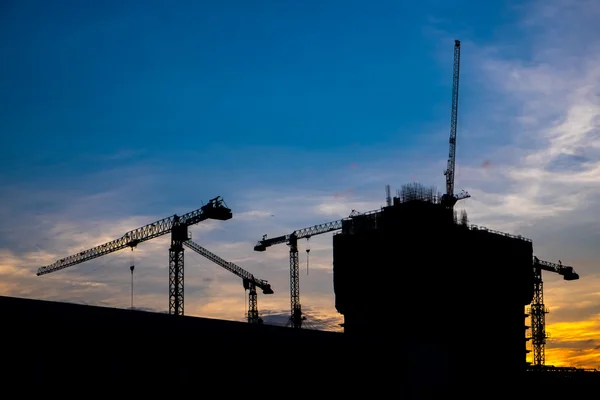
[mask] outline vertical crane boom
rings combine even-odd
[[[451,125],[449,141],[449,153],[447,167],[443,174],[446,176],[446,192],[442,197],[442,203],[449,208],[453,208],[455,204],[458,200],[470,197],[467,192],[462,192],[458,195],[454,194],[455,161],[456,155],[456,140],[457,134],[458,112],[459,86],[460,64],[460,41],[455,39],[454,52],[452,96],[451,117]]]
[[[125,233],[122,237],[114,240],[59,260],[52,264],[38,269],[37,276],[55,272],[117,251],[128,247],[133,248],[141,243],[171,232],[171,246],[169,250],[169,314],[184,315],[183,299],[184,290],[184,263],[182,243],[187,240],[187,227],[201,222],[208,219],[227,220],[232,218],[231,210],[226,206],[223,199],[219,196],[212,199],[205,205],[196,210],[180,216],[174,215]]]
[[[533,352],[533,364],[537,367],[543,367],[545,364],[545,347],[547,336],[545,328],[545,315],[548,311],[544,303],[543,296],[543,291],[542,270],[556,273],[563,276],[564,280],[570,281],[579,279],[579,275],[575,272],[573,267],[569,266],[564,266],[559,260],[559,264],[543,261],[534,256],[533,261],[534,285],[534,297],[530,307],[531,325],[531,336]]]
[[[197,253],[241,278],[245,289],[249,290],[248,323],[261,323],[262,321],[259,317],[257,299],[256,287],[262,289],[264,294],[274,294],[270,284],[267,281],[255,278],[251,273],[231,262],[226,261],[220,257],[199,245],[191,240],[186,240],[183,244]]]

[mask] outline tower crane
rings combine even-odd
[[[452,96],[451,119],[451,127],[449,141],[449,156],[446,170],[443,172],[446,177],[446,193],[442,195],[441,202],[447,208],[452,209],[458,200],[464,199],[470,197],[469,193],[464,191],[456,195],[454,193],[455,158],[456,156],[456,143],[458,116],[459,73],[460,71],[460,41],[455,39],[454,52]]]
[[[312,236],[334,231],[342,228],[342,220],[337,220],[294,231],[290,234],[284,235],[278,237],[267,239],[267,235],[264,235],[262,240],[260,240],[254,248],[255,251],[265,251],[267,247],[278,244],[285,243],[289,245],[290,269],[290,283],[291,305],[291,326],[294,328],[302,328],[302,321],[306,318],[302,315],[299,292],[299,260],[297,243],[299,239],[308,239]]]
[[[220,220],[228,220],[232,218],[232,212],[225,204],[222,198],[219,196],[212,199],[200,208],[180,216],[174,215],[125,233],[122,237],[106,243],[59,260],[52,264],[38,269],[37,276],[55,272],[117,251],[129,247],[133,249],[138,244],[171,232],[171,245],[169,251],[169,314],[184,315],[184,253],[183,244],[188,238],[187,227],[209,219]]]
[[[267,281],[255,278],[252,274],[233,263],[225,261],[225,260],[196,243],[191,240],[184,241],[183,245],[193,250],[197,253],[241,278],[242,278],[244,288],[249,291],[249,303],[247,319],[249,323],[260,324],[263,322],[261,318],[259,318],[256,287],[257,287],[263,290],[263,294],[272,294],[274,293]]]
[[[530,308],[532,331],[531,336],[533,352],[533,364],[537,367],[543,367],[545,364],[545,346],[547,337],[545,327],[545,315],[550,311],[544,306],[543,292],[542,270],[556,273],[562,276],[566,281],[579,280],[579,275],[575,272],[573,267],[562,265],[561,261],[557,264],[541,260],[534,256],[533,261],[534,287],[534,296]]]

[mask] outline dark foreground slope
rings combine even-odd
[[[6,297],[0,297],[4,370],[12,376],[4,381],[22,387],[36,388],[52,386],[64,387],[121,388],[128,387],[143,390],[174,389],[187,385],[220,390],[226,395],[236,391],[259,393],[273,386],[301,389],[306,383],[331,382],[335,384],[334,374],[343,354],[343,333],[291,329],[283,327],[250,325],[246,323],[191,317],[177,317],[165,314]]]
[[[115,396],[123,395],[124,391],[159,396],[185,389],[193,396],[243,397],[353,396],[412,398],[449,398],[458,394],[463,398],[487,398],[488,394],[506,392],[522,396],[523,392],[543,394],[548,382],[540,388],[532,383],[539,378],[529,375],[521,383],[498,376],[484,383],[469,379],[470,371],[462,366],[462,379],[451,381],[436,372],[436,364],[426,357],[417,364],[408,361],[401,353],[409,343],[391,347],[387,342],[348,340],[346,334],[293,329],[273,326],[257,326],[236,322],[88,306],[4,297],[0,297],[0,311],[2,327],[2,387],[6,393],[18,390],[20,397],[35,393],[86,398],[94,397],[101,391],[109,391]],[[569,398],[578,398],[577,390],[587,390],[592,383],[589,379],[579,378],[575,386],[572,379],[554,380],[544,376],[554,382],[550,393],[569,392]]]

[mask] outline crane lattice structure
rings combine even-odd
[[[125,233],[122,237],[106,243],[59,260],[50,265],[39,268],[37,274],[38,276],[58,271],[117,251],[128,247],[133,248],[141,243],[171,232],[171,245],[169,251],[169,314],[184,315],[184,254],[183,243],[188,240],[188,227],[209,219],[220,220],[228,220],[232,218],[232,213],[220,196],[210,200],[207,204],[196,210],[180,216],[174,215]]]
[[[193,250],[197,253],[241,278],[242,278],[244,288],[249,291],[249,302],[247,319],[249,323],[260,324],[263,322],[259,315],[256,287],[262,289],[264,294],[274,294],[270,284],[267,281],[255,278],[251,273],[231,262],[226,261],[220,257],[199,245],[191,240],[184,241],[183,245]]]
[[[455,173],[456,151],[456,144],[458,117],[458,110],[460,63],[460,41],[455,39],[454,52],[452,96],[451,121],[451,128],[449,140],[449,156],[446,170],[443,172],[446,177],[446,193],[442,197],[441,202],[446,207],[452,209],[458,200],[464,199],[470,197],[468,192],[463,191],[457,195],[454,194],[454,181]]]
[[[579,279],[579,275],[575,272],[573,267],[569,266],[564,266],[559,260],[559,264],[543,261],[534,256],[533,261],[534,287],[534,295],[529,311],[531,318],[531,337],[533,353],[533,366],[542,368],[545,364],[545,348],[547,336],[545,326],[545,315],[549,312],[544,303],[543,294],[542,270],[556,273],[563,276],[564,280],[570,281]]]
[[[289,245],[290,269],[290,282],[291,316],[290,322],[293,328],[301,328],[304,317],[301,311],[299,281],[299,266],[298,243],[298,239],[308,239],[313,236],[342,229],[342,220],[337,220],[294,231],[290,234],[268,239],[266,234],[257,244],[254,248],[255,251],[265,251],[267,247],[278,244],[285,243]]]

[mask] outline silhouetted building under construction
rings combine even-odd
[[[481,378],[493,376],[495,372],[505,376],[521,373],[526,367],[526,333],[524,308],[533,298],[532,242],[528,239],[469,225],[465,213],[458,217],[452,208],[446,208],[440,203],[441,196],[433,190],[414,184],[405,186],[380,210],[343,220],[342,231],[333,237],[333,259],[335,302],[337,310],[344,315],[344,329],[346,334],[362,338],[373,344],[374,357],[388,358],[398,365],[421,365],[424,370],[436,370],[441,379],[459,379],[467,370],[471,379],[481,372]]]

